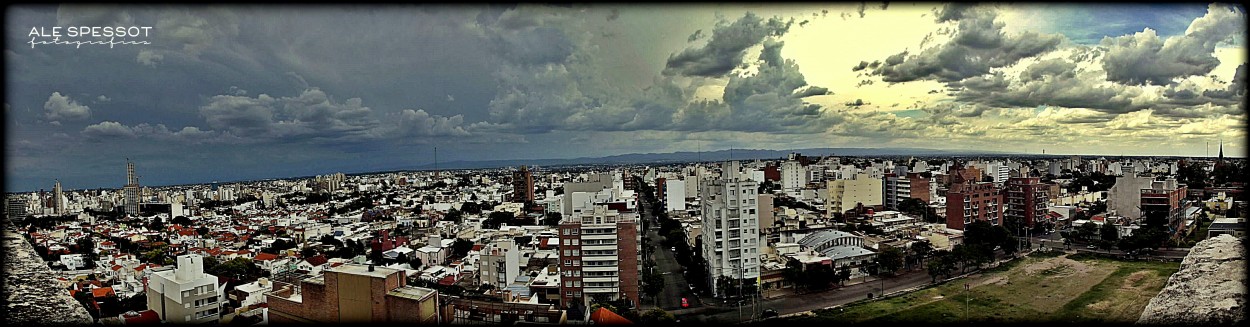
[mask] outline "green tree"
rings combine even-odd
[[[644,312],[640,316],[642,325],[664,325],[676,323],[676,319],[674,315],[660,308],[654,308]]]
[[[913,242],[910,247],[912,253],[916,255],[920,260],[923,264],[923,259],[928,257],[934,250],[931,242],[925,240],[923,241]]]
[[[948,276],[954,269],[954,265],[948,254],[943,254],[941,255],[935,255],[934,259],[929,261],[926,265],[928,273],[931,277],[933,283],[935,283],[938,276]]]
[[[850,280],[851,274],[852,273],[849,265],[844,265],[836,270],[835,278],[838,284],[843,286],[845,282]]]
[[[1091,221],[1083,224],[1077,228],[1078,239],[1079,238],[1083,240],[1090,240],[1098,232],[1098,228],[1096,223]]]
[[[1100,229],[1100,236],[1102,240],[1109,242],[1114,242],[1118,241],[1120,237],[1118,229],[1115,225],[1108,223],[1104,223]]]
[[[544,225],[551,226],[557,226],[562,219],[562,214],[559,212],[550,212],[552,213],[547,213],[543,221]]]
[[[879,274],[891,276],[895,274],[896,271],[902,267],[903,261],[903,253],[900,249],[887,245],[877,254],[876,261],[880,266]]]
[[[643,281],[642,290],[647,296],[657,300],[656,296],[664,290],[665,286],[665,281],[662,275],[651,272],[651,269],[647,269],[643,271]],[[655,266],[654,262],[648,262],[647,266],[651,267]]]

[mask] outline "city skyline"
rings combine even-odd
[[[145,186],[200,180],[241,180],[432,164],[434,146],[442,147],[439,162],[594,157],[633,153],[662,153],[733,148],[784,149],[836,147],[917,148],[964,151],[1104,155],[1214,156],[1222,138],[1225,157],[1245,157],[1245,8],[1220,4],[1129,5],[957,5],[897,3],[854,4],[644,6],[640,5],[343,7],[243,6],[23,6],[9,8],[7,21],[6,180],[8,190],[38,190],[58,179],[69,189],[123,187],[122,159],[136,161]],[[151,45],[29,45],[31,28],[54,26],[152,26]]]

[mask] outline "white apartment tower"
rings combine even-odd
[[[204,272],[203,259],[200,255],[190,254],[177,257],[177,265],[175,269],[169,269],[153,272],[147,285],[147,309],[155,310],[164,323],[193,324],[215,323],[219,321],[222,295],[222,289],[217,283],[217,277]]]
[[[55,183],[53,190],[53,197],[54,211],[56,215],[64,215],[66,207],[66,199],[63,193],[63,189],[58,179]]]
[[[723,169],[720,176],[700,180],[702,219],[702,253],[708,264],[709,281],[714,294],[722,297],[725,291],[717,289],[716,281],[722,276],[735,280],[744,280],[753,281],[760,276],[758,203],[758,182],[751,179],[750,174],[739,173],[739,163],[735,161],[724,163]]]
[[[804,167],[797,160],[788,160],[790,161],[783,162],[781,166],[782,188],[785,193],[792,197],[798,197],[801,190],[806,184],[808,175]]]

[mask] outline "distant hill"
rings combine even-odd
[[[743,149],[722,150],[703,152],[644,153],[640,154],[626,154],[603,157],[585,157],[565,159],[514,159],[500,160],[439,162],[437,169],[473,169],[506,167],[522,165],[552,166],[598,164],[673,163],[680,162],[770,159],[781,159],[787,157],[789,153],[799,153],[806,156],[908,156],[912,155],[925,156],[939,155],[944,156],[969,155],[1007,155],[1016,153],[985,151],[974,152],[915,148],[809,148],[805,149],[777,150]],[[435,169],[434,163],[412,167],[395,167],[389,170],[430,170]]]

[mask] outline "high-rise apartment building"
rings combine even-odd
[[[947,227],[952,229],[963,230],[965,225],[977,220],[989,221],[992,225],[1001,225],[1003,218],[1003,195],[998,188],[994,186],[992,182],[967,182],[952,185],[946,196],[947,200],[946,208],[947,222]]]
[[[526,166],[520,166],[520,168],[512,173],[512,183],[513,191],[511,199],[514,202],[533,202],[535,197],[534,190],[534,186],[532,174]]]
[[[127,215],[139,215],[139,210],[140,202],[138,177],[135,173],[134,164],[127,159],[127,184],[123,187],[124,195],[124,210]]]
[[[1019,177],[1007,179],[1006,187],[1006,211],[1004,215],[1004,219],[1017,221],[1028,227],[1032,228],[1036,223],[1047,221],[1047,192],[1048,186],[1041,183],[1039,177]]]
[[[860,173],[855,175],[843,176],[849,179],[827,180],[826,210],[829,217],[833,217],[835,213],[844,213],[861,205],[866,208],[884,206],[883,191],[885,182],[880,178],[873,178],[868,174]]]
[[[720,176],[700,180],[702,219],[702,254],[707,261],[710,286],[716,296],[724,296],[725,290],[719,289],[716,281],[721,277],[726,277],[732,280],[744,280],[755,281],[760,275],[760,268],[759,254],[760,240],[758,202],[758,182],[751,179],[750,174],[742,174],[736,161],[724,163]]]
[[[612,210],[605,205],[596,205],[590,210],[579,211],[564,217],[559,226],[559,266],[561,273],[560,297],[562,307],[586,310],[592,297],[600,294],[610,300],[625,299],[637,306],[639,302],[639,279],[641,267],[641,233],[637,213]]]
[[[19,196],[9,196],[6,202],[6,217],[10,219],[21,219],[26,215],[27,211],[27,201]]]
[[[54,213],[57,215],[64,215],[66,212],[66,199],[63,193],[63,189],[58,179],[55,183],[53,190],[53,203]]]
[[[203,259],[199,254],[178,255],[176,268],[153,272],[148,282],[146,295],[148,309],[154,310],[165,323],[193,324],[216,323],[219,319],[223,296],[223,291],[217,283],[217,277],[204,272]]]
[[[806,171],[799,161],[795,160],[789,160],[781,164],[781,172],[782,190],[788,195],[792,197],[798,197],[801,190],[806,185],[808,176]]]

